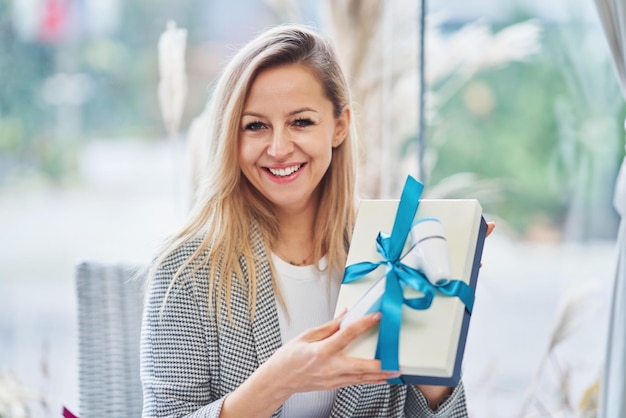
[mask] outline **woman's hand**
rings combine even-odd
[[[343,315],[319,327],[310,329],[283,346],[268,360],[267,365],[275,370],[279,374],[278,378],[282,381],[286,396],[298,392],[335,389],[344,386],[367,383],[384,383],[387,379],[399,376],[400,372],[385,372],[381,370],[380,360],[352,358],[346,355],[343,350],[354,339],[379,323],[380,319],[380,313],[373,313],[341,329],[340,324]]]
[[[320,326],[306,331],[283,346],[254,372],[246,381],[233,392],[227,396],[222,407],[220,417],[268,417],[294,393],[302,392],[334,389],[345,386],[368,383],[385,383],[387,379],[399,376],[400,372],[383,372],[379,360],[351,358],[343,353],[343,349],[352,341],[379,323],[381,314],[375,313],[364,317],[340,329],[340,323],[343,315]]]
[[[493,231],[496,225],[495,222],[487,222],[487,226],[486,237],[490,235]]]
[[[487,229],[485,237],[487,237],[492,233],[495,228],[496,225],[495,222],[487,222]],[[480,264],[480,267],[482,267],[482,261]]]

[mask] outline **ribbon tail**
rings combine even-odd
[[[381,369],[391,371],[396,371],[400,370],[398,357],[399,353],[399,338],[402,315],[402,309],[403,293],[395,272],[390,269],[387,274],[386,287],[381,303],[381,312],[382,314],[377,349],[377,353],[381,362]],[[402,383],[401,379],[388,379],[389,383]]]
[[[474,292],[471,287],[464,282],[459,280],[453,280],[442,286],[436,286],[439,291],[444,294],[448,296],[456,296],[463,302],[468,313],[472,313],[475,296]]]
[[[344,277],[342,283],[350,283],[366,275],[377,268],[379,266],[385,262],[371,263],[373,262],[361,262],[359,263],[353,264],[346,267],[344,273]]]

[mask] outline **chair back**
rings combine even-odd
[[[82,262],[76,269],[76,285],[78,304],[79,375],[79,414],[80,418],[99,417],[140,417],[142,410],[142,389],[139,369],[140,335],[143,306],[143,286],[147,272],[139,266],[119,264],[107,264],[92,262]]]

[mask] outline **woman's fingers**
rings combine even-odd
[[[375,313],[364,317],[340,329],[341,316],[318,327],[306,331],[297,338],[283,346],[276,354],[272,363],[284,371],[285,383],[291,391],[298,392],[317,390],[325,390],[357,384],[372,384],[385,382],[389,379],[400,375],[393,371],[383,371],[379,360],[349,357],[344,352],[345,347],[352,341],[379,323],[380,319],[380,313]]]
[[[381,364],[379,360],[371,359],[366,359],[350,357],[344,357],[342,360],[342,366],[344,366],[345,372],[346,374],[355,375],[371,375],[378,374],[378,377],[385,377],[389,374],[398,373],[395,371],[383,371],[381,368]]]
[[[496,225],[495,222],[487,222],[487,227],[486,236],[489,236],[492,232],[494,229]]]
[[[338,352],[343,350],[348,344],[359,336],[378,324],[379,324],[381,315],[379,312],[368,315],[351,323],[351,324],[341,329],[330,337],[328,338],[329,350]]]
[[[341,319],[347,314],[348,310],[348,308],[346,307],[344,307],[335,318],[336,320],[337,318]]]
[[[310,342],[320,341],[325,339],[331,336],[336,333],[339,329],[342,316],[333,319],[320,326],[305,331],[302,335],[305,341]]]
[[[495,228],[496,225],[495,222],[487,222],[487,226],[486,237],[487,237],[492,233]],[[480,267],[482,267],[482,263],[480,263]]]
[[[358,374],[354,373],[349,373],[338,375],[332,385],[335,387],[340,387],[358,384],[374,384],[385,383],[389,379],[398,377],[402,374],[399,372],[382,372],[367,373],[362,373]]]

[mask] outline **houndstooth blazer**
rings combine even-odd
[[[141,378],[143,386],[143,417],[219,417],[225,396],[233,391],[281,346],[281,338],[269,264],[260,235],[255,229],[251,237],[257,255],[258,289],[255,319],[250,320],[246,291],[238,280],[233,280],[231,307],[232,321],[229,321],[226,306],[220,305],[221,316],[216,315],[216,306],[209,307],[208,268],[199,269],[192,281],[188,276],[173,287],[162,310],[162,304],[173,275],[198,246],[200,241],[190,242],[169,256],[158,269],[148,291],[142,326],[141,345]],[[331,417],[341,418],[352,417],[436,417],[459,418],[468,416],[462,383],[455,389],[451,397],[442,404],[436,412],[430,410],[423,395],[413,386],[381,384],[349,386],[338,390],[331,412]],[[242,262],[242,268],[247,281],[247,266]],[[279,408],[272,417],[279,417],[283,408]]]

